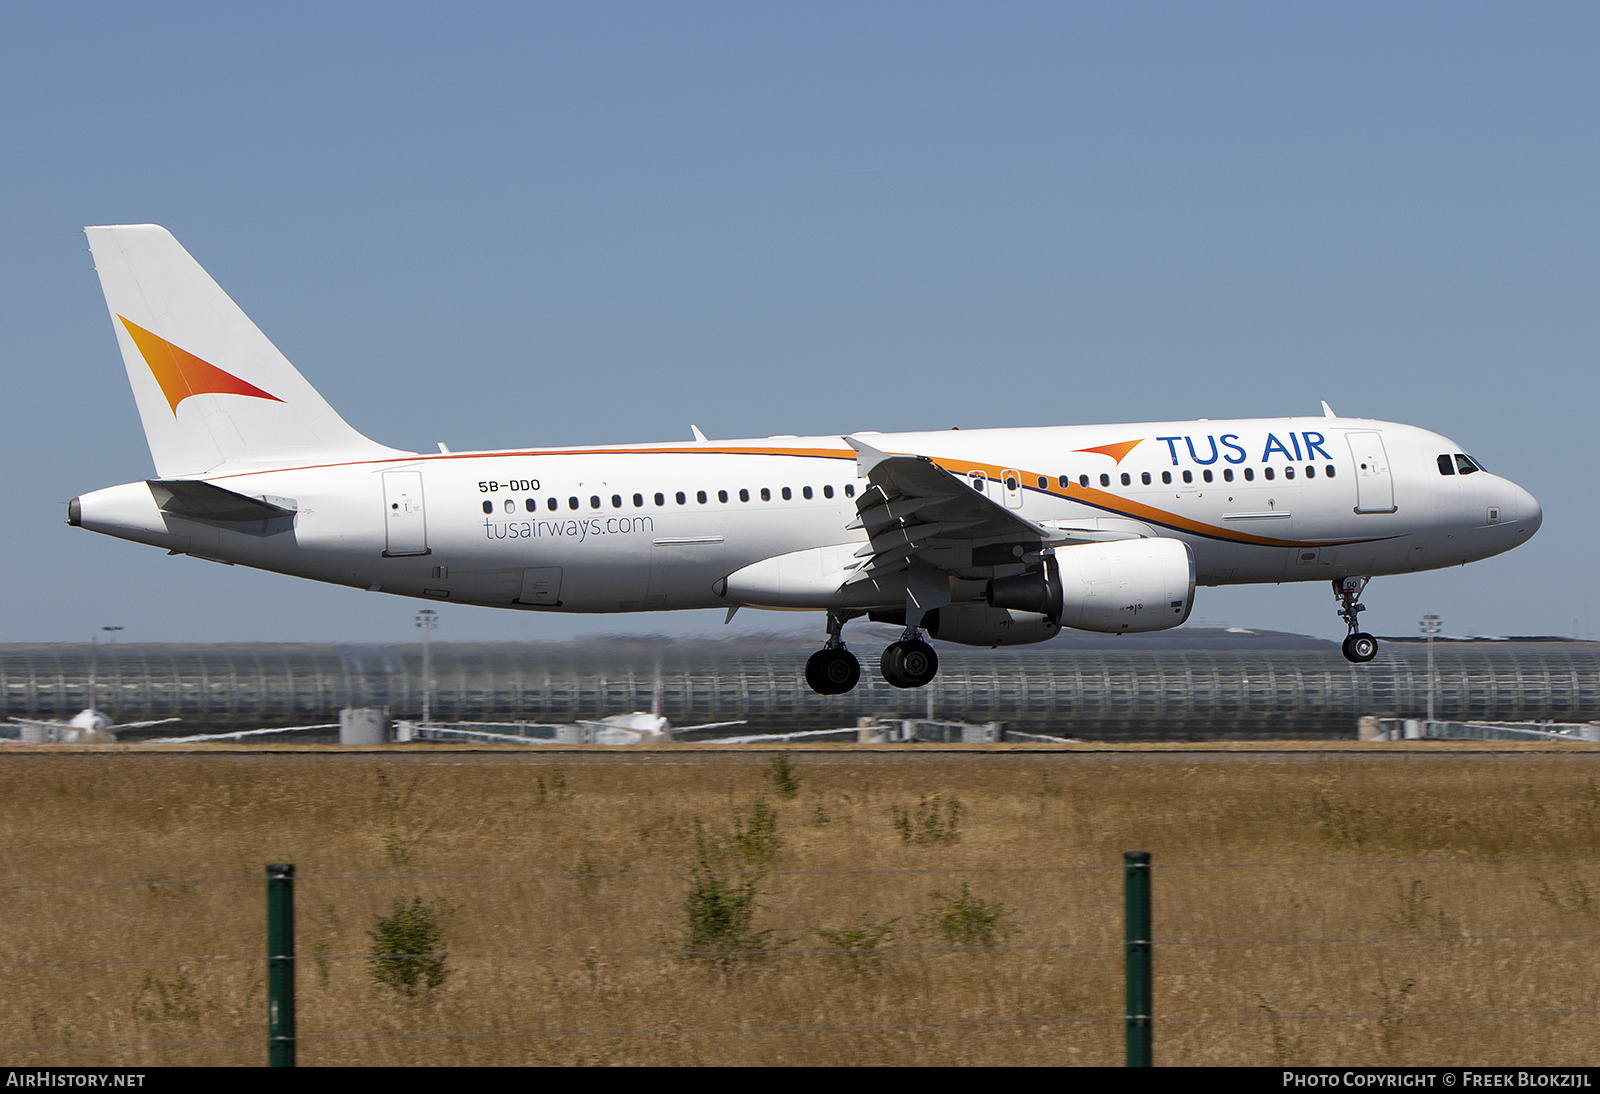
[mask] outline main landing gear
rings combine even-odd
[[[1347,623],[1350,632],[1341,647],[1345,658],[1354,663],[1365,663],[1374,660],[1378,649],[1378,642],[1371,634],[1359,631],[1359,613],[1366,609],[1358,601],[1361,594],[1370,579],[1366,577],[1348,577],[1332,581],[1335,595],[1341,605],[1337,615]]]
[[[829,637],[826,646],[809,657],[806,667],[806,681],[813,691],[823,695],[835,695],[850,692],[857,684],[860,677],[860,664],[857,658],[846,649],[842,637],[842,627],[848,616],[842,613],[829,612],[828,617]]]
[[[880,663],[883,678],[891,685],[901,689],[920,688],[932,681],[938,671],[938,659],[935,650],[926,642],[921,639],[916,628],[908,628],[901,639],[885,648]]]
[[[825,647],[812,655],[807,661],[805,674],[807,683],[813,691],[823,695],[843,694],[852,690],[859,681],[861,670],[859,661],[845,646],[841,634],[844,623],[859,612],[830,612],[828,616],[829,637]],[[892,686],[903,689],[920,688],[932,681],[938,671],[938,658],[934,649],[920,637],[919,628],[908,627],[901,639],[889,645],[883,652],[880,664],[883,677]]]

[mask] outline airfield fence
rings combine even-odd
[[[841,870],[772,870],[704,862],[683,871],[596,870],[490,874],[306,874],[296,878],[298,1027],[293,1031],[300,1064],[559,1063],[1122,1063],[1124,1025],[1122,863]],[[1153,864],[1154,1062],[1195,1064],[1573,1064],[1595,1059],[1600,991],[1593,969],[1600,930],[1600,856],[1555,856]],[[261,875],[0,885],[1,1051],[16,1065],[258,1064],[267,1062],[267,956]],[[426,908],[437,933],[413,952],[382,947],[385,913]],[[380,970],[430,963],[407,990]],[[105,922],[138,924],[125,933],[106,933]]]

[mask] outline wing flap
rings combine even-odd
[[[1016,545],[1031,553],[1045,547],[1073,542],[1073,536],[1044,527],[997,503],[923,456],[886,454],[853,437],[845,439],[858,452],[858,472],[870,482],[857,499],[858,521],[852,526],[866,529],[870,541],[855,553],[865,560],[846,581],[846,585],[899,572],[926,553],[941,548]]]

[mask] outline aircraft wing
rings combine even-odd
[[[111,731],[116,731],[145,728],[160,725],[174,723],[181,721],[177,716],[163,719],[114,724],[106,728]]]
[[[880,578],[911,568],[914,559],[942,570],[1007,563],[1045,547],[1089,541],[1072,530],[1049,529],[999,504],[923,456],[888,455],[853,437],[844,438],[858,453],[858,472],[870,482],[857,499],[858,520],[852,527],[866,529],[870,542],[856,554],[864,560],[844,584]]]

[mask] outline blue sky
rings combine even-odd
[[[167,225],[352,424],[382,442],[425,449],[683,439],[694,421],[713,437],[1315,413],[1325,397],[1342,413],[1415,423],[1441,431],[1541,498],[1547,522],[1525,548],[1461,570],[1376,580],[1365,598],[1374,632],[1413,633],[1421,612],[1440,613],[1450,633],[1573,633],[1595,598],[1594,426],[1600,283],[1600,7],[1575,4],[856,4],[7,5],[0,20],[0,347],[7,384],[0,641],[76,641],[116,624],[128,640],[388,640],[408,637],[417,603],[204,563],[66,528],[63,503],[77,493],[150,474],[149,460],[81,233],[83,224],[153,222]],[[724,631],[719,613],[563,618],[445,606],[441,639],[816,629],[821,618],[744,612]],[[1194,621],[1341,634],[1322,584],[1200,591]]]

